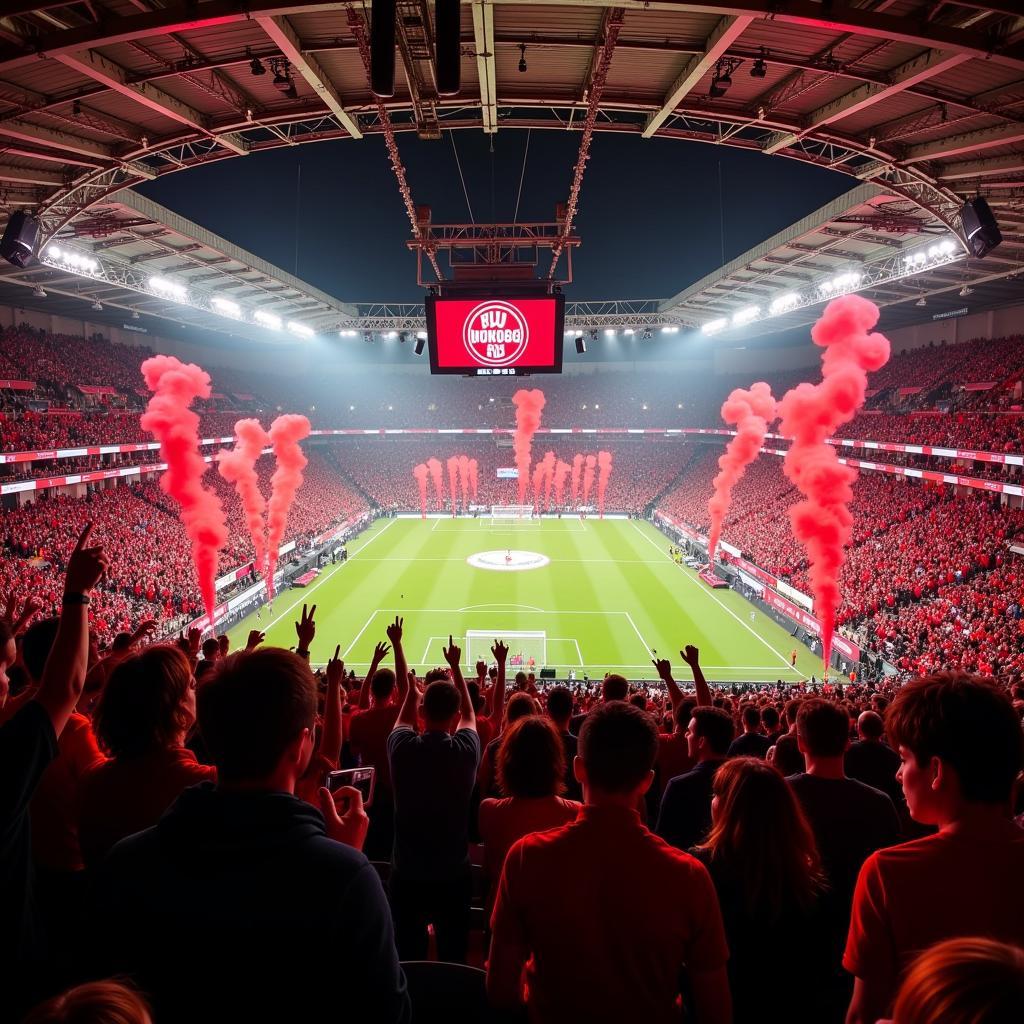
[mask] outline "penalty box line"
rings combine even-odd
[[[563,667],[582,668],[586,667],[578,640],[570,637],[546,637],[546,642],[571,643],[575,646],[579,665],[567,663],[550,663],[543,667]],[[432,645],[437,641],[441,641],[443,646],[447,640],[447,636],[432,636],[428,638],[423,656],[420,660],[422,664],[426,664]],[[465,635],[451,634],[453,638],[465,641]],[[501,639],[500,633],[495,639]]]

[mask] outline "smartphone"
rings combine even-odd
[[[325,786],[332,792],[343,786],[352,786],[358,789],[362,795],[364,807],[371,806],[375,787],[375,770],[373,766],[352,769],[328,771]]]

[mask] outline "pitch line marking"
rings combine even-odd
[[[358,633],[345,650],[341,656],[342,660],[347,656],[370,624],[376,617],[378,615],[378,611],[374,611],[368,618]]]
[[[573,642],[576,648],[578,658],[581,668],[584,667],[584,662],[581,651],[578,641],[574,637]],[[561,666],[553,666],[556,667],[563,667]]]
[[[652,649],[647,643],[642,634],[641,634],[632,617],[629,612],[622,612],[621,614],[625,615],[629,623],[636,633],[641,642],[644,647],[645,651],[649,653]]]
[[[266,626],[264,631],[268,631],[277,623],[289,615],[297,605],[304,602],[308,603],[309,595],[316,591],[323,583],[332,578],[342,568],[363,553],[367,547],[381,536],[399,520],[391,519],[385,527],[372,537],[361,547],[344,561],[338,565],[329,573],[325,573],[310,587],[304,589],[302,597],[291,605],[280,615],[275,618]]]
[[[683,572],[684,578],[698,587],[705,597],[709,598],[716,603],[742,626],[755,637],[767,648],[785,665],[805,679],[809,678],[803,672],[790,665],[789,660],[779,652],[762,636],[719,599],[714,595],[713,591],[707,589],[685,571],[679,563],[671,562]],[[631,523],[641,537],[653,545],[656,549],[661,550],[657,543],[643,532],[636,524]],[[664,557],[668,557],[666,552]]]
[[[468,606],[456,610],[463,613],[470,611],[493,609],[515,609],[526,610],[540,613],[544,613],[544,609],[529,605],[493,603],[491,604],[483,604]]]

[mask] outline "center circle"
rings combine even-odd
[[[478,552],[469,556],[467,560],[468,564],[476,568],[495,571],[509,572],[530,570],[544,567],[550,563],[550,557],[536,552],[510,549],[500,549],[489,551]]]

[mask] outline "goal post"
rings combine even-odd
[[[491,505],[490,522],[492,526],[499,526],[529,523],[532,519],[534,509],[532,505]]]
[[[475,630],[466,630],[466,652],[465,663],[471,671],[477,661],[482,660],[490,664],[493,660],[491,648],[496,640],[502,640],[507,646],[509,651],[506,665],[510,675],[521,670],[527,672],[538,671],[547,664],[546,631],[517,631],[496,629],[487,631]]]

